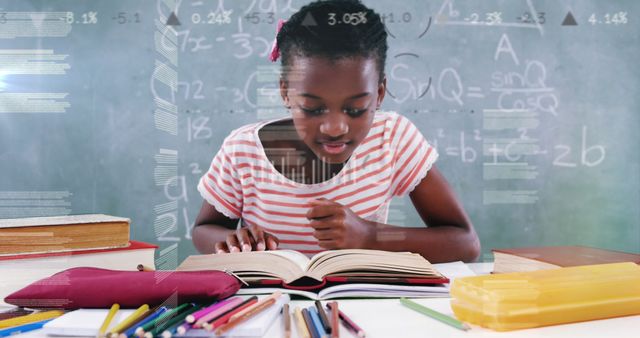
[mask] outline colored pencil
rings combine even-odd
[[[118,334],[122,331],[132,323],[133,323],[141,317],[145,312],[149,310],[149,306],[147,304],[143,304],[145,305],[140,306],[136,311],[132,313],[126,318],[111,329],[109,331],[114,334]]]
[[[337,301],[333,301],[328,304],[328,306],[331,310],[331,320],[332,330],[331,337],[334,338],[339,338],[339,331],[340,333],[339,324],[339,316],[338,309],[339,309]]]
[[[316,309],[325,332],[329,334],[332,332],[332,328],[329,320],[324,310],[320,301],[316,300],[315,303]]]
[[[193,326],[195,328],[202,328],[204,324],[208,322],[213,320],[223,314],[234,308],[239,304],[243,302],[242,298],[238,297],[233,297],[228,300],[225,304],[214,310],[205,315],[197,320],[196,321]]]
[[[277,301],[273,298],[270,298],[259,306],[253,307],[251,311],[247,312],[241,317],[237,317],[234,319],[229,321],[223,325],[219,327],[214,331],[216,335],[221,335],[230,330],[239,324],[251,318],[269,307]]]
[[[187,315],[186,321],[189,323],[193,323],[200,318],[210,312],[222,306],[228,302],[228,298],[224,300],[215,302],[205,307],[200,310],[193,313],[188,316]]]
[[[190,303],[184,303],[177,307],[166,311],[157,317],[152,320],[147,322],[143,325],[138,327],[135,331],[135,335],[140,336],[138,337],[143,337],[146,332],[151,330],[155,327],[161,325],[172,318],[176,315],[188,308],[192,306]]]
[[[284,337],[286,338],[290,338],[291,336],[291,319],[289,305],[288,303],[287,303],[283,305],[282,314],[284,330]]]
[[[33,313],[33,310],[29,310],[21,307],[15,307],[6,311],[0,312],[0,320],[4,320],[13,318],[27,315]]]
[[[236,314],[243,312],[247,309],[258,303],[257,296],[252,296],[220,316],[208,323],[202,324],[206,331],[211,331],[216,328],[221,326],[229,321],[233,319]]]
[[[149,313],[144,316],[144,318],[141,318],[139,322],[135,323],[130,327],[125,330],[125,332],[120,334],[118,338],[126,338],[131,336],[135,334],[138,328],[140,328],[144,325],[154,320],[167,311],[166,307],[162,306],[153,310],[149,310]]]
[[[4,329],[0,330],[0,337],[6,337],[35,330],[42,329],[43,325],[54,319],[52,318],[40,321],[25,324]]]
[[[365,332],[354,322],[340,310],[338,310],[338,314],[341,321],[346,328],[354,333],[357,337],[362,338],[366,336]]]
[[[54,318],[61,316],[65,312],[60,310],[52,310],[50,311],[46,311],[38,312],[18,317],[7,319],[0,321],[0,329],[1,329],[32,323]]]
[[[193,328],[193,325],[189,323],[183,323],[182,325],[177,328],[176,332],[181,335],[185,334],[185,333]]]
[[[294,313],[294,317],[296,320],[296,325],[298,333],[298,335],[302,338],[310,338],[310,334],[306,325],[302,312],[299,307],[296,307]]]
[[[318,333],[315,328],[309,313],[308,309],[304,308],[302,310],[302,315],[304,319],[306,326],[307,329],[311,337],[312,338],[319,338]]]
[[[126,338],[125,333],[130,330],[135,330],[136,327],[148,317],[158,310],[157,306],[154,308],[149,309],[143,313],[134,320],[120,330],[117,334],[111,333],[107,334],[107,337],[111,338],[115,338],[117,337],[122,338]]]
[[[461,330],[465,331],[470,329],[470,327],[464,323],[450,316],[441,313],[422,305],[405,298],[400,299],[401,304],[415,311],[444,323]]]
[[[158,309],[158,307],[154,307],[149,309],[143,313],[137,318],[124,327],[116,334],[109,333],[106,337],[113,338],[126,338],[130,336],[125,334],[128,332],[132,335],[139,324],[146,320],[150,316],[155,313]]]
[[[244,313],[251,311],[252,308],[255,307],[259,306],[263,303],[267,302],[271,299],[277,300],[282,294],[280,291],[277,291],[270,295],[270,296],[266,297],[259,301],[255,303],[251,306],[233,315],[229,320],[233,320],[244,315]]]
[[[187,307],[178,312],[177,312],[165,321],[163,321],[151,330],[147,332],[145,332],[144,337],[147,338],[152,338],[161,335],[164,331],[173,326],[177,323],[183,322],[186,316],[200,309],[200,307],[190,302]]]
[[[100,337],[104,336],[107,329],[111,323],[112,320],[115,315],[118,311],[120,307],[119,304],[115,303],[116,304],[113,304],[103,322],[99,329],[98,334]]]
[[[172,320],[165,325],[164,330],[161,331],[161,336],[164,338],[169,338],[173,336],[177,332],[177,328],[182,325],[186,324],[186,316],[187,316],[200,310],[202,306],[195,305],[193,309],[190,309],[178,316],[173,318]]]
[[[320,319],[317,309],[314,307],[309,307],[308,311],[314,327],[317,332],[319,337],[324,338],[328,335],[324,328]]]

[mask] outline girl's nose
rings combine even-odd
[[[336,138],[348,133],[349,129],[347,122],[345,120],[344,114],[340,113],[329,113],[326,119],[321,123],[320,128],[320,132],[332,138]]]

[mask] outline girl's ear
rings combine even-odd
[[[286,80],[282,77],[281,76],[279,82],[280,94],[286,107],[289,108],[291,107],[288,94],[288,85]]]
[[[385,96],[386,92],[386,75],[383,75],[382,81],[380,81],[377,94],[378,94],[377,101],[377,107],[379,108],[381,105]]]

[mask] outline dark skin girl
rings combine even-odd
[[[299,140],[283,140],[263,141],[264,149],[292,149],[302,160],[298,169],[305,168],[306,176],[301,179],[305,182],[318,183],[318,177],[311,177],[312,167],[323,163],[333,174],[337,173],[369,132],[375,113],[385,96],[386,78],[380,81],[375,58],[354,57],[335,60],[319,57],[294,56],[288,74],[304,74],[304,76],[288,76],[280,81],[280,91],[285,104],[291,111],[293,119],[278,123],[282,126],[289,125],[296,130]],[[474,261],[481,251],[478,237],[468,217],[441,173],[434,165],[425,177],[410,194],[411,201],[428,228],[407,228],[367,220],[360,217],[347,207],[328,199],[318,199],[309,201],[308,219],[320,246],[326,249],[360,248],[393,251],[409,251],[418,253],[433,263],[459,260]],[[193,240],[196,247],[201,253],[219,253],[258,250],[274,250],[279,246],[277,237],[254,225],[235,230],[238,221],[226,217],[205,201],[196,220],[193,232]],[[270,127],[265,126],[260,134],[261,142]],[[277,170],[285,175],[287,168],[276,165]],[[266,156],[272,160],[268,150]]]

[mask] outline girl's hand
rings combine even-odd
[[[313,235],[319,240],[319,246],[328,249],[361,248],[365,248],[374,234],[375,223],[361,218],[357,215],[349,208],[338,203],[323,198],[310,201],[311,207],[306,216],[310,221],[310,226],[315,229]]]
[[[226,241],[217,242],[215,245],[215,254],[225,253],[257,251],[272,250],[277,249],[279,242],[278,238],[271,234],[265,231],[260,227],[256,225],[250,225],[252,226],[243,227],[234,232],[231,233],[227,236]]]

